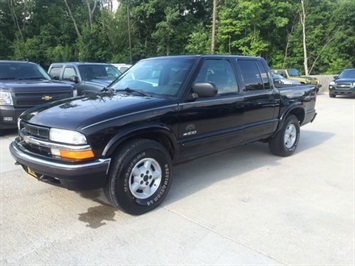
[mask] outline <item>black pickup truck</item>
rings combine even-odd
[[[24,111],[35,106],[53,101],[76,96],[77,93],[73,86],[55,81],[52,80],[41,66],[32,62],[20,61],[0,60],[0,131],[6,129],[17,128],[17,117]]]
[[[172,181],[172,165],[231,148],[243,144],[258,141],[267,142],[272,153],[279,156],[288,156],[294,153],[300,139],[300,126],[312,122],[315,117],[316,88],[312,85],[300,85],[293,87],[275,88],[269,68],[264,59],[257,57],[229,56],[210,56],[193,55],[160,57],[141,60],[121,76],[104,93],[60,101],[27,111],[19,118],[19,135],[10,145],[11,154],[27,173],[39,180],[70,189],[96,188],[103,187],[106,196],[112,205],[128,213],[136,215],[150,211],[161,203],[167,194]]]

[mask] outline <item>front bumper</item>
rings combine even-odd
[[[27,109],[25,108],[16,108],[12,106],[0,106],[0,128],[3,129],[10,129],[17,128],[17,120],[21,113],[25,111]]]
[[[355,96],[355,89],[333,89],[329,88],[329,93],[335,95],[340,95],[351,96]]]
[[[110,158],[104,159],[98,159],[94,161],[82,163],[76,163],[52,161],[49,159],[43,158],[28,151],[22,146],[18,137],[10,144],[9,149],[11,154],[18,164],[19,163],[26,171],[29,167],[32,173],[33,171],[39,180],[72,190],[94,189],[103,187],[106,181],[108,171],[111,159]]]

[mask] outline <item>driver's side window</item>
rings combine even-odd
[[[220,95],[238,92],[237,82],[231,65],[229,61],[221,59],[208,59],[204,61],[196,78],[195,83],[200,82],[208,82],[214,84],[218,90],[217,95]]]

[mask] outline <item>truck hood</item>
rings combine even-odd
[[[73,86],[68,84],[63,83],[51,80],[0,80],[0,89],[4,91],[14,91],[18,92],[27,91],[31,90],[32,91],[37,88],[40,90],[45,89],[56,89],[58,88],[63,89],[67,88],[71,90],[73,89]]]
[[[23,113],[19,118],[32,124],[48,127],[53,127],[71,130],[78,130],[103,121],[114,118],[126,117],[131,114],[144,113],[143,110],[150,110],[173,104],[173,100],[164,98],[156,98],[148,96],[135,96],[127,94],[122,94],[103,93],[99,94],[61,100],[37,107],[32,108]]]
[[[337,83],[343,82],[347,83],[351,83],[355,82],[355,78],[339,78],[333,81]]]

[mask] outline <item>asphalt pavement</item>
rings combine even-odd
[[[174,167],[174,180],[167,198],[157,209],[141,216],[131,216],[111,207],[106,200],[101,190],[74,192],[36,181],[24,172],[20,166],[16,165],[8,150],[9,143],[16,137],[16,131],[9,131],[0,138],[1,161],[0,166],[0,265],[354,265],[355,239],[355,98],[338,98],[330,99],[327,94],[320,94],[317,100],[317,117],[314,122],[301,128],[301,138],[297,151],[293,156],[285,158],[277,157],[270,153],[266,144],[254,143]]]

